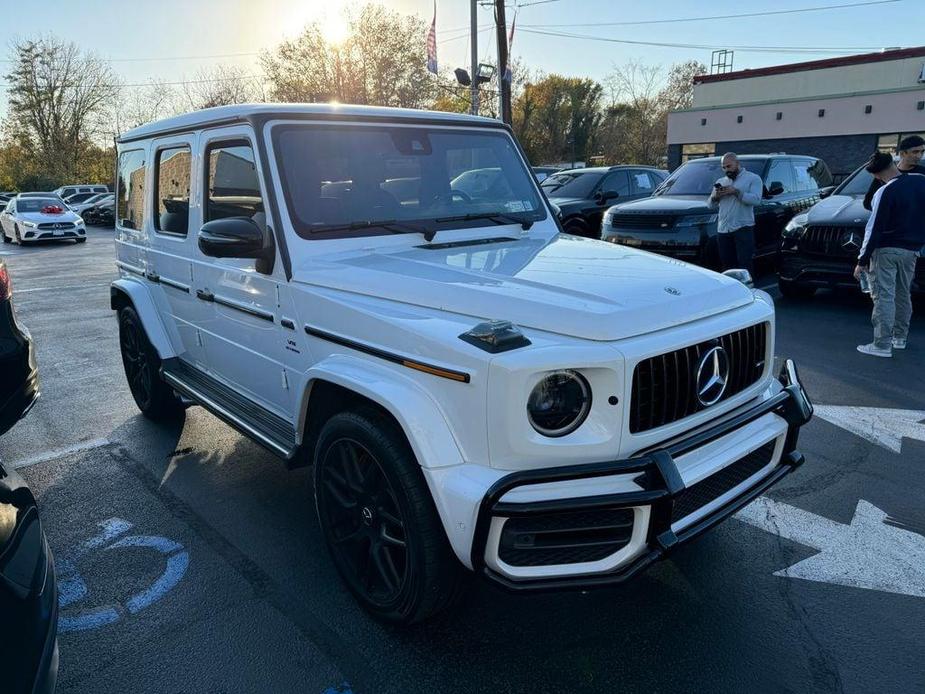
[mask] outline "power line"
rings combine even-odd
[[[720,48],[749,52],[780,53],[830,54],[834,53],[851,54],[860,51],[878,51],[883,50],[883,46],[871,47],[824,47],[808,48],[800,46],[760,46],[738,45],[713,45],[643,41],[560,32],[523,28],[522,32],[540,35],[623,44],[702,50],[713,50]]]
[[[905,0],[868,0],[863,2],[857,2],[834,5],[820,6],[782,10],[772,10],[746,13],[695,17],[613,22],[576,23],[572,24],[521,24],[522,27],[539,28],[603,26],[628,26],[687,22],[756,17],[814,12],[838,9],[888,4],[901,2]]]

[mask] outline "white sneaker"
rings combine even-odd
[[[860,345],[856,346],[858,352],[872,356],[889,358],[892,357],[892,351],[888,348],[879,348],[873,342],[868,344]]]
[[[906,339],[894,338],[892,340],[892,345],[893,349],[902,350],[906,349]]]

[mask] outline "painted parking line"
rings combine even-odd
[[[11,463],[11,467],[15,469],[27,467],[57,459],[75,453],[90,450],[108,445],[111,442],[105,438],[100,438],[82,442],[66,447],[50,451],[47,451],[21,461]]]
[[[105,283],[81,284],[62,285],[58,286],[38,287],[22,289],[16,289],[14,293],[19,294],[44,291],[78,289],[105,287],[110,286],[109,282]]]

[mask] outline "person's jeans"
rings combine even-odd
[[[737,268],[745,268],[753,275],[753,260],[755,244],[754,239],[754,226],[746,226],[730,232],[716,234],[722,271]]]
[[[872,322],[874,331],[874,343],[878,348],[891,349],[892,338],[907,339],[912,312],[911,291],[911,284],[914,274],[918,252],[912,250],[885,247],[877,249],[872,253],[870,267],[871,296],[873,300]]]

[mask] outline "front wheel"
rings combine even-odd
[[[159,373],[161,361],[155,349],[148,339],[138,314],[130,305],[119,310],[119,326],[120,346],[125,374],[133,397],[141,413],[152,420],[162,420],[175,418],[182,414],[185,409],[170,387],[162,380]]]
[[[86,241],[86,237],[79,237],[75,239],[77,244],[81,243],[85,243]]]
[[[419,466],[403,435],[391,421],[377,411],[364,409],[339,413],[325,424],[319,436],[314,455],[314,483],[316,507],[323,535],[338,571],[350,590],[367,611],[383,621],[407,624],[424,620],[447,608],[461,592],[463,569],[451,549]]]
[[[11,243],[12,239],[9,239],[11,238],[7,236],[5,229],[3,229],[1,225],[0,228],[0,235],[2,235],[3,239],[3,243],[7,244]]]

